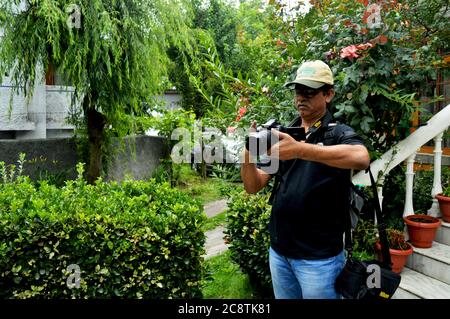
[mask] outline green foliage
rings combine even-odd
[[[240,172],[240,168],[236,166],[237,165],[233,163],[231,164],[223,163],[221,164],[213,164],[211,169],[212,171],[212,177],[213,177],[231,182],[240,182],[241,180]]]
[[[335,116],[354,127],[363,138],[374,156],[378,156],[407,135],[411,114],[420,107],[419,97],[423,95],[433,96],[435,92],[428,92],[436,79],[437,71],[448,72],[448,65],[438,53],[448,51],[448,37],[449,21],[446,17],[450,9],[447,2],[443,0],[425,1],[394,1],[377,3],[380,7],[381,25],[371,28],[368,24],[370,12],[367,12],[366,1],[351,1],[321,0],[314,2],[313,8],[307,13],[299,13],[291,23],[282,24],[279,33],[286,46],[286,60],[290,58],[298,65],[304,60],[315,59],[326,60],[331,66],[335,75],[336,96],[333,102]]]
[[[209,218],[207,220],[205,223],[204,227],[204,231],[209,231],[215,229],[216,227],[223,226],[226,224],[226,212],[224,212]]]
[[[196,116],[192,111],[181,109],[168,110],[163,107],[155,108],[152,109],[158,113],[152,116],[141,117],[137,119],[137,124],[140,132],[144,132],[151,128],[158,130],[158,135],[164,137],[170,141],[171,140],[171,136],[175,129],[180,128],[188,129],[191,135],[195,122]]]
[[[180,164],[179,178],[176,187],[181,191],[203,204],[226,197],[230,191],[243,186],[215,178],[208,178],[204,179],[193,171],[188,164]]]
[[[78,165],[78,180],[68,181],[62,189],[44,182],[37,186],[24,179],[9,180],[0,184],[0,296],[6,298],[190,298],[201,296],[202,276],[204,272],[201,257],[204,253],[205,238],[202,228],[205,216],[200,207],[188,196],[172,188],[167,184],[159,184],[154,181],[125,181],[121,183],[105,183],[100,180],[94,185],[88,185],[82,180],[83,166]],[[81,270],[80,288],[69,289],[66,284],[70,272],[67,266],[77,264]],[[1,170],[3,179],[5,170],[3,165]]]
[[[136,119],[128,118],[132,121],[136,120],[138,131],[144,132],[151,128],[157,130],[158,130],[158,135],[164,137],[164,142],[166,147],[166,151],[160,165],[154,174],[154,177],[161,181],[162,180],[170,182],[172,186],[176,185],[180,177],[180,164],[174,163],[171,157],[171,152],[174,146],[179,143],[184,146],[182,151],[189,152],[188,157],[190,161],[190,151],[193,147],[194,135],[193,135],[195,124],[195,114],[191,111],[187,111],[182,109],[168,110],[164,108],[153,108],[156,112],[154,116],[140,117]],[[184,155],[184,153],[179,155]]]
[[[403,215],[405,196],[405,167],[397,166],[386,177],[383,189],[383,211],[387,218],[387,222],[390,227],[395,229],[402,230],[404,229]],[[415,171],[413,190],[413,204],[414,212],[418,214],[426,214],[432,204],[432,191],[434,174],[433,170],[425,171],[426,170]],[[443,166],[441,173],[441,178],[443,182],[443,187],[445,187],[445,181],[450,180],[450,168]]]
[[[383,200],[382,204],[383,213],[385,214],[387,223],[390,227],[401,230],[404,226],[403,219],[403,215],[405,196],[405,167],[399,165],[392,170],[386,175],[383,188]],[[428,187],[425,185],[421,185],[415,183],[419,188]],[[416,196],[414,193],[414,200],[416,200]],[[429,196],[431,199],[431,194]]]
[[[413,202],[415,213],[420,214],[427,214],[428,209],[430,209],[432,202],[432,193],[434,174],[434,170],[428,171],[417,171],[415,175],[414,182],[413,192],[414,196],[413,198]],[[441,177],[443,191],[447,187],[450,179],[450,168],[446,166],[441,166]]]
[[[18,11],[15,6],[16,0],[0,0],[0,10],[7,18],[0,20],[0,27],[4,32],[0,49],[0,76],[9,71],[12,81],[13,93],[20,92],[26,94],[29,101],[33,92],[34,85],[42,79],[46,70],[54,68],[63,74],[68,84],[75,88],[75,96],[72,102],[80,105],[84,115],[81,124],[87,127],[91,153],[88,177],[91,182],[97,178],[100,171],[102,153],[108,148],[102,146],[113,136],[123,136],[134,131],[134,126],[130,126],[123,115],[128,114],[132,116],[141,115],[146,111],[144,102],[151,101],[151,97],[166,88],[161,87],[162,77],[166,74],[168,58],[166,50],[171,46],[189,51],[190,47],[189,40],[190,36],[187,24],[191,16],[188,1],[182,0],[170,3],[163,0],[144,1],[140,0],[81,0],[76,2],[81,14],[81,24],[79,28],[66,22],[72,17],[65,11],[74,2],[70,0],[48,0],[28,1],[22,10]]]
[[[445,169],[443,169],[442,181],[443,195],[449,197],[450,197],[450,169],[449,167],[445,167]]]
[[[231,195],[228,207],[226,237],[230,245],[231,259],[238,264],[244,273],[249,275],[250,281],[256,293],[259,297],[267,297],[271,296],[272,292],[270,272],[268,261],[268,256],[270,243],[268,227],[271,210],[271,206],[268,203],[269,194],[265,195],[249,195],[244,192],[236,192]]]
[[[205,261],[209,276],[204,285],[202,291],[204,299],[250,299],[254,298],[251,286],[249,282],[248,276],[242,273],[237,265],[231,260],[229,250],[220,255],[211,258]]]
[[[376,236],[377,230],[374,225],[372,220],[364,220],[360,219],[358,223],[353,232],[353,255],[356,259],[363,260],[369,260],[374,259],[375,253],[375,244],[377,240]]]
[[[233,57],[234,50],[236,43],[238,18],[234,7],[229,5],[222,0],[211,0],[206,4],[198,0],[194,0],[193,4],[195,16],[194,21],[194,27],[202,29],[207,31],[213,39],[221,60],[228,65]]]
[[[287,65],[280,56],[284,49],[283,45],[277,38],[275,24],[284,24],[282,20],[273,18],[277,16],[271,6],[267,6],[259,0],[241,2],[238,8],[229,5],[225,6],[222,0],[200,5],[200,1],[195,1],[194,10],[194,25],[197,29],[195,35],[195,53],[187,57],[172,50],[172,57],[176,62],[170,77],[183,96],[183,107],[194,111],[200,117],[204,117],[206,125],[224,130],[229,126],[248,127],[252,120],[262,123],[273,117],[283,122],[291,118],[295,111],[292,105],[292,97],[289,91],[281,87],[286,79]]]

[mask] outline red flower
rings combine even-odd
[[[368,42],[368,43],[356,45],[351,45],[341,49],[340,53],[340,57],[343,58],[349,58],[351,61],[354,57],[355,58],[359,57],[358,50],[362,51],[372,47],[374,46],[373,44]]]
[[[340,57],[343,58],[347,58],[351,59],[356,58],[359,56],[356,51],[357,51],[357,47],[355,45],[351,45],[346,47],[342,49],[341,49],[340,53]]]
[[[241,107],[239,110],[239,116],[241,116],[241,117],[246,113],[247,109],[245,107]]]

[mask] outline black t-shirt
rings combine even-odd
[[[343,236],[345,219],[348,212],[349,185],[348,181],[350,177],[349,170],[332,167],[318,162],[296,159],[287,161],[281,161],[278,173],[280,182],[275,194],[272,205],[272,211],[269,228],[272,248],[280,254],[290,258],[303,259],[320,259],[332,257],[340,253],[343,248]],[[316,127],[311,127],[306,142],[314,144],[321,143],[325,145],[348,144],[363,144],[353,129],[346,125],[330,123],[332,118],[328,111]]]

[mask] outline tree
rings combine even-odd
[[[166,73],[167,57],[167,50],[170,46],[181,47],[185,49],[189,47],[189,29],[187,25],[191,13],[185,0],[170,1],[158,0],[77,0],[75,6],[71,0],[29,0],[18,10],[19,0],[0,0],[0,11],[4,16],[0,23],[0,29],[5,30],[0,49],[0,69],[2,75],[7,69],[13,81],[15,93],[20,92],[29,97],[32,93],[36,81],[51,67],[57,68],[75,89],[75,97],[82,107],[90,148],[89,168],[87,174],[88,182],[92,183],[101,175],[102,167],[103,149],[106,137],[105,132],[109,130],[120,136],[128,134],[130,129],[123,120],[123,114],[140,115],[145,111],[144,102],[148,102],[154,94],[161,90],[162,76]]]

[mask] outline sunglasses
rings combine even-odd
[[[320,92],[324,92],[323,88],[321,88],[315,89],[303,86],[296,86],[295,89],[295,93],[296,95],[300,95],[306,98],[311,98],[315,96]]]

